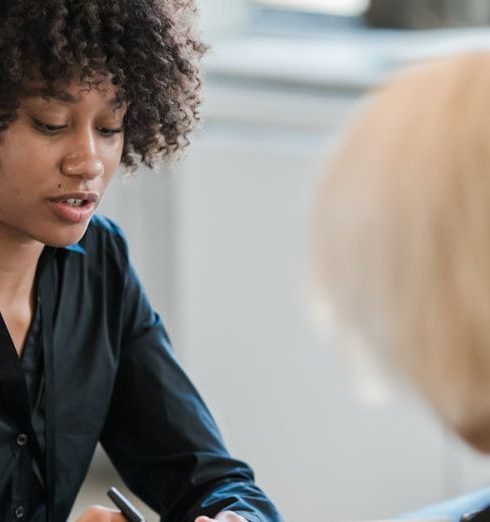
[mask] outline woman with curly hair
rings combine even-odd
[[[120,163],[133,170],[137,160],[150,167],[157,161],[172,158],[188,144],[187,137],[198,117],[200,94],[199,62],[205,48],[191,31],[195,8],[189,0],[6,0],[0,3],[0,465],[0,520],[66,521],[99,440],[123,479],[133,491],[167,521],[249,521],[279,521],[276,510],[254,482],[251,468],[229,456],[209,411],[173,357],[166,332],[157,314],[153,311],[132,268],[123,234],[114,223],[93,213]],[[92,506],[78,521],[125,521],[121,513]]]

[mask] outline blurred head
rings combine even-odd
[[[351,330],[394,367],[414,381],[446,423],[475,447],[490,453],[490,52],[477,52],[437,60],[406,70],[373,94],[334,152],[317,196],[314,224],[314,257],[315,291],[343,327]]]

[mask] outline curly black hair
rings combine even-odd
[[[207,47],[194,34],[193,20],[196,9],[193,0],[1,0],[0,5],[0,133],[16,119],[23,89],[28,82],[40,76],[50,95],[61,96],[70,82],[75,80],[83,84],[101,76],[108,76],[118,88],[118,101],[128,103],[128,109],[125,120],[125,142],[121,162],[129,168],[135,169],[135,157],[151,168],[157,160],[172,158],[188,144],[188,135],[199,118],[199,110],[201,84],[199,63]]]

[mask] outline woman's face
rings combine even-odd
[[[116,89],[107,79],[93,88],[83,87],[76,83],[70,84],[63,99],[45,98],[41,83],[29,86],[18,110],[18,119],[0,134],[0,237],[6,235],[22,243],[34,241],[53,246],[65,246],[78,242],[83,235],[89,222],[120,162],[124,142],[123,125],[125,106],[117,108],[115,104]]]

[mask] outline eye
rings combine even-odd
[[[98,128],[98,131],[102,136],[107,137],[111,137],[123,132],[124,128],[123,127],[115,128],[106,128],[102,127],[104,128]]]
[[[54,135],[58,133],[67,127],[66,125],[51,125],[43,122],[35,118],[32,118],[33,123],[35,128],[41,132],[48,135]]]

